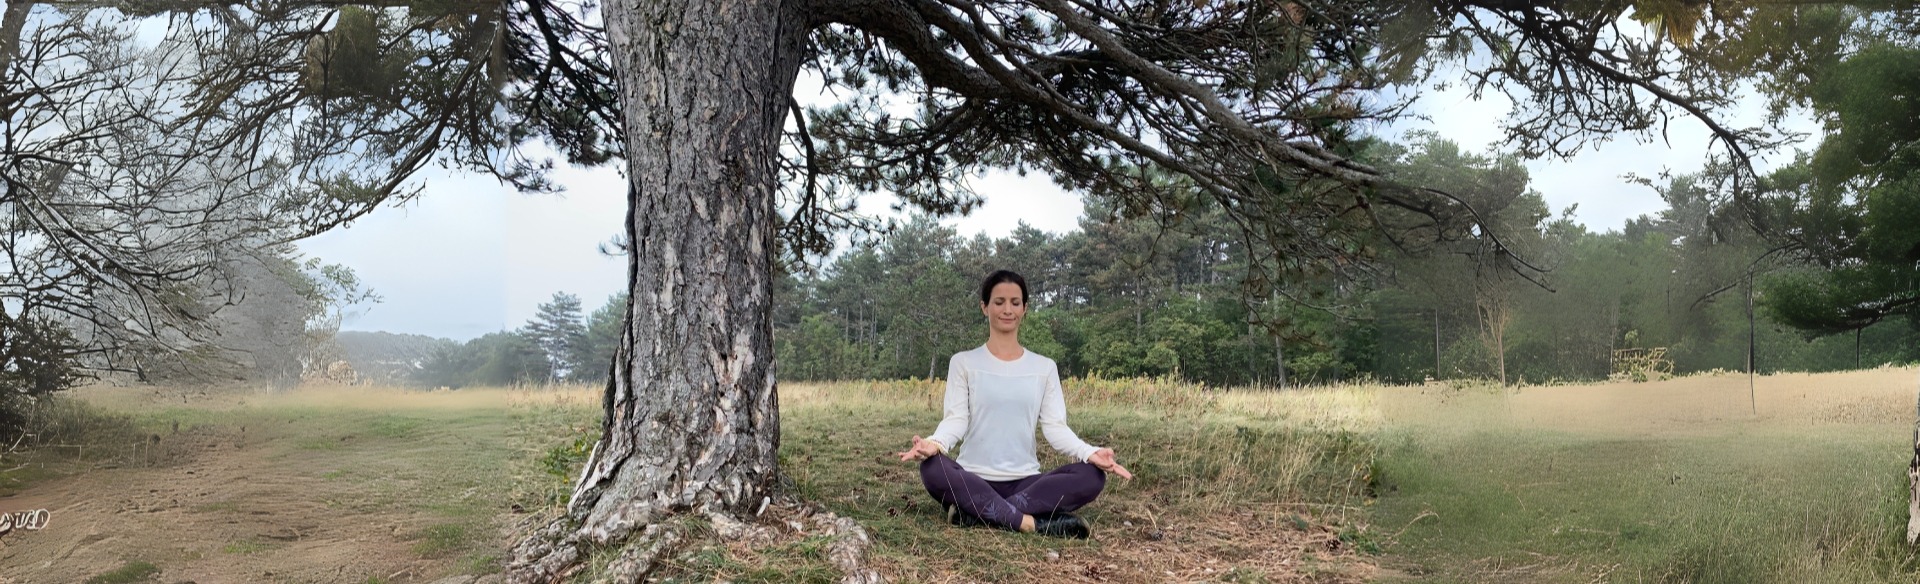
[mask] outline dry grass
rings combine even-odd
[[[1906,519],[1906,465],[1911,453],[1917,371],[1910,367],[1847,372],[1759,376],[1752,383],[1742,374],[1694,375],[1652,383],[1618,383],[1510,389],[1434,386],[1390,389],[1379,394],[1386,423],[1379,438],[1381,498],[1371,518],[1389,527],[1388,565],[1439,582],[1650,582],[1804,583],[1911,582],[1920,577],[1920,558],[1901,541]]]
[[[1248,582],[1362,581],[1374,572],[1367,555],[1378,551],[1361,513],[1371,462],[1371,447],[1352,426],[1376,418],[1365,410],[1369,393],[1337,389],[1285,393],[1225,391],[1167,380],[1112,380],[1072,379],[1064,382],[1073,427],[1088,441],[1113,446],[1138,478],[1131,482],[1112,481],[1100,500],[1082,512],[1097,533],[1091,542],[1071,542],[944,525],[936,505],[920,486],[916,468],[891,457],[914,434],[924,435],[937,425],[943,383],[919,381],[782,385],[783,465],[805,496],[861,521],[874,533],[879,560],[896,579],[909,582],[957,582],[1043,580],[1091,582],[1239,581]],[[1066,463],[1051,452],[1042,452],[1044,466]]]
[[[938,424],[942,382],[904,381],[782,385],[782,466],[802,497],[859,520],[875,538],[874,560],[898,581],[1243,582],[1353,582],[1410,576],[1459,582],[1836,582],[1911,581],[1920,562],[1896,540],[1904,515],[1904,465],[1911,433],[1915,369],[1881,369],[1861,372],[1760,377],[1750,405],[1743,375],[1695,375],[1655,383],[1505,388],[1465,382],[1399,387],[1361,385],[1276,391],[1210,388],[1171,380],[1071,379],[1065,385],[1073,427],[1088,441],[1113,446],[1139,479],[1114,483],[1084,514],[1097,536],[1079,543],[946,525],[918,482],[917,469],[891,455]],[[200,574],[210,581],[252,570],[309,574],[300,556],[334,558],[394,581],[495,570],[515,520],[557,510],[600,427],[600,387],[469,388],[447,393],[364,387],[315,387],[287,393],[94,387],[75,392],[73,411],[96,411],[155,447],[127,468],[71,467],[83,477],[42,476],[19,500],[88,503],[56,510],[58,527],[96,512],[98,525],[159,516],[171,522],[174,537],[85,543],[84,534],[35,534],[100,563],[153,561],[170,577]],[[794,528],[758,545],[696,545],[674,560],[676,581],[801,582],[836,580],[817,535]],[[232,530],[233,521],[298,525],[300,532]],[[249,553],[222,553],[234,541],[274,542]],[[1066,462],[1043,451],[1044,466]]]

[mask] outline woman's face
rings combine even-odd
[[[995,285],[991,290],[989,299],[983,306],[983,313],[987,316],[991,329],[1000,333],[1016,333],[1025,312],[1025,308],[1019,285],[1009,282],[1003,282]]]

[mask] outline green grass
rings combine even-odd
[[[230,512],[238,510],[238,503],[231,501],[221,501],[199,505],[193,508],[194,512],[201,513]]]
[[[407,438],[413,436],[426,420],[422,418],[392,415],[376,417],[365,426],[367,432],[373,435],[386,438]]]
[[[145,438],[132,417],[64,395],[53,395],[41,399],[24,410],[24,426],[0,432],[0,497],[11,497],[38,483],[88,469],[101,464],[122,464],[135,461]]]
[[[11,497],[33,485],[47,479],[63,475],[60,465],[57,461],[51,465],[43,460],[34,460],[30,462],[17,462],[13,457],[0,462],[19,465],[0,473],[0,497]],[[49,458],[43,455],[32,457],[36,459]]]
[[[1382,495],[1373,522],[1383,530],[1399,531],[1386,550],[1405,571],[1435,582],[1590,582],[1798,583],[1913,582],[1917,558],[1905,543],[1907,434],[1870,428],[1831,427],[1812,430],[1754,427],[1720,434],[1656,438],[1580,435],[1540,430],[1504,430],[1449,434],[1401,434],[1384,440],[1377,479]]]
[[[493,553],[474,552],[463,557],[460,562],[460,571],[467,574],[483,575],[502,572],[502,559]]]
[[[458,524],[441,524],[428,527],[416,535],[417,542],[411,548],[416,554],[429,558],[446,556],[456,551],[465,549],[470,539],[467,526]]]
[[[826,558],[825,548],[827,541],[822,537],[811,537],[799,541],[757,550],[754,557],[744,559],[735,557],[723,548],[715,546],[704,547],[682,555],[673,568],[674,573],[662,579],[662,582],[699,582],[722,581],[746,584],[831,584],[840,581],[841,573]]]
[[[221,548],[223,553],[238,555],[255,555],[273,549],[273,545],[255,538],[247,538],[229,542]]]
[[[148,581],[160,573],[160,569],[153,564],[143,561],[131,561],[114,570],[96,575],[86,580],[86,584],[127,584]]]

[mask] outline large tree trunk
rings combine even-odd
[[[1909,472],[1910,494],[1909,521],[1907,525],[1906,539],[1909,546],[1920,542],[1920,425],[1916,425],[1914,455],[1910,462]]]
[[[21,37],[26,19],[35,3],[20,1],[11,1],[7,5],[3,16],[0,16],[0,75],[3,75],[10,70],[11,65],[19,53]]]
[[[515,582],[548,582],[562,579],[581,568],[587,548],[621,548],[606,578],[621,581],[643,577],[680,538],[663,519],[682,513],[724,518],[753,515],[775,494],[778,412],[772,365],[771,293],[778,144],[809,26],[802,6],[781,0],[661,2],[616,0],[607,3],[606,23],[622,98],[631,205],[628,217],[631,304],[604,404],[604,432],[575,487],[564,518],[517,546],[507,574]]]
[[[1909,521],[1907,525],[1906,540],[1910,546],[1920,542],[1920,418],[1917,419],[1914,435],[1914,455],[1910,462],[1909,472],[1910,494]],[[1917,415],[1920,415],[1920,401],[1917,401]]]

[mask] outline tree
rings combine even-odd
[[[399,334],[380,332],[343,331],[337,334],[332,340],[339,352],[339,358],[348,362],[360,380],[383,385],[439,385],[423,378],[423,372],[430,361],[447,349],[459,346],[457,342],[447,339],[415,334]]]
[[[479,365],[470,371],[469,384],[476,385],[498,386],[541,382],[553,378],[552,365],[537,339],[521,331],[488,334],[469,342],[466,349],[478,358]]]
[[[114,290],[96,291],[88,318],[67,317],[66,323],[81,323],[86,336],[76,341],[86,349],[74,363],[76,367],[94,366],[90,373],[125,366],[140,382],[192,384],[258,382],[274,388],[287,388],[342,357],[331,342],[348,310],[379,299],[349,268],[310,257],[302,264],[292,246],[234,247],[207,264],[209,271],[173,283],[156,303],[175,314],[167,317],[192,328],[143,329],[139,312],[152,309],[137,296]]]
[[[85,370],[145,374],[155,355],[232,367],[216,343],[218,313],[240,301],[260,267],[245,258],[351,221],[383,203],[412,195],[406,178],[437,156],[532,186],[529,163],[499,148],[506,136],[494,114],[497,41],[505,37],[498,17],[418,9],[405,14],[295,2],[228,11],[219,3],[127,3],[116,9],[56,3],[9,2],[0,28],[0,193],[0,297],[17,318],[57,320],[87,349],[77,356]],[[169,20],[158,41],[140,41],[136,19],[177,11],[194,15]]]
[[[1475,352],[1486,356],[1489,372],[1504,385],[1507,381],[1507,333],[1514,323],[1516,295],[1532,283],[1520,278],[1527,272],[1515,269],[1521,257],[1536,257],[1542,250],[1540,231],[1548,216],[1543,198],[1528,188],[1529,175],[1517,158],[1483,156],[1462,152],[1458,145],[1433,135],[1422,133],[1408,149],[1385,148],[1387,157],[1399,176],[1441,189],[1467,202],[1479,217],[1475,230],[1503,234],[1504,241],[1481,237],[1479,233],[1434,236],[1428,249],[1398,258],[1401,278],[1428,297],[1430,309],[1438,312],[1461,306],[1469,306],[1481,346]]]
[[[1765,140],[1759,132],[1725,128],[1715,116],[1739,85],[1663,43],[1710,44],[1744,22],[1745,13],[1672,3],[1570,5],[1342,3],[1116,4],[1041,0],[1033,2],[769,2],[683,5],[616,2],[607,5],[608,52],[623,104],[620,128],[632,185],[629,225],[633,310],[606,403],[605,431],[569,504],[568,517],[519,545],[507,570],[515,580],[549,580],[573,572],[588,546],[620,545],[611,577],[637,579],[680,537],[660,519],[679,513],[748,514],[774,492],[778,418],[770,364],[770,295],[776,226],[791,226],[840,189],[892,191],[908,205],[936,213],[965,211],[978,197],[955,188],[959,171],[989,164],[1042,169],[1061,183],[1143,208],[1180,208],[1141,168],[1179,174],[1225,209],[1250,245],[1304,264],[1343,265],[1356,259],[1355,227],[1373,212],[1431,217],[1442,232],[1476,220],[1443,192],[1403,183],[1353,160],[1353,122],[1391,118],[1401,105],[1364,100],[1390,84],[1417,78],[1437,61],[1460,61],[1472,78],[1520,96],[1509,130],[1525,153],[1570,153],[1593,135],[1654,129],[1672,108],[1704,122],[1736,159]],[[815,67],[828,84],[858,97],[840,107],[796,115],[798,210],[787,223],[775,216],[781,135],[794,103],[789,94],[801,67]],[[916,115],[895,119],[872,97],[885,90],[921,97]],[[1622,31],[1622,17],[1638,8],[1641,18],[1659,13],[1660,35]]]
[[[464,343],[437,349],[426,361],[419,375],[423,385],[438,387],[503,386],[548,381],[552,376],[551,364],[545,352],[536,339],[523,331],[507,331],[487,334]]]
[[[952,228],[939,225],[930,218],[922,216],[914,218],[890,234],[879,249],[886,275],[884,280],[852,283],[877,288],[879,310],[886,315],[882,340],[893,355],[891,375],[910,376],[926,370],[924,378],[931,379],[937,372],[941,360],[971,340],[961,333],[980,318],[974,277],[962,276],[955,268],[962,242]]]
[[[607,366],[612,363],[626,317],[628,301],[625,293],[618,293],[609,297],[606,302],[587,317],[584,334],[584,350],[579,353],[579,361],[572,364],[573,378],[586,382],[605,382],[607,378]]]
[[[335,340],[345,319],[356,309],[366,304],[379,302],[380,298],[374,291],[364,285],[352,269],[343,265],[325,263],[318,258],[310,258],[296,268],[289,266],[279,272],[293,287],[301,300],[297,305],[305,316],[305,348],[300,357],[303,372],[310,376],[323,371],[333,362],[349,358]]]
[[[1787,272],[1767,283],[1762,305],[1776,319],[1815,336],[1857,331],[1889,318],[1905,317],[1920,327],[1920,227],[1920,124],[1920,47],[1883,43],[1868,46],[1820,76],[1808,90],[1812,104],[1826,121],[1829,134],[1813,155],[1775,173],[1769,208],[1779,229],[1771,233],[1818,269]]]
[[[336,301],[347,306],[371,299],[371,292],[361,289],[350,270],[337,266],[321,266],[317,260],[309,263],[315,270],[305,270],[292,258],[290,249],[283,248],[261,257],[245,256],[231,260],[232,292],[218,296],[227,302],[208,317],[209,334],[205,344],[217,348],[221,356],[217,361],[233,364],[232,378],[261,381],[275,388],[287,388],[299,383],[303,374],[337,361],[325,347],[330,344],[340,321]],[[320,270],[331,267],[347,281],[329,281]],[[149,362],[147,373],[152,380],[160,363]],[[205,380],[210,372],[189,372],[189,376]],[[345,288],[332,287],[336,282]]]
[[[572,380],[586,373],[587,331],[579,298],[574,295],[557,291],[550,301],[539,305],[535,317],[526,324],[526,335],[535,341],[544,352],[551,371],[551,380]]]
[[[631,181],[627,239],[632,304],[608,390],[604,431],[562,519],[520,545],[507,571],[516,580],[551,580],[575,571],[587,549],[616,548],[611,578],[638,579],[682,536],[664,519],[677,514],[745,515],[775,494],[778,417],[770,356],[772,266],[784,256],[819,251],[834,230],[863,224],[845,211],[851,195],[884,190],[930,214],[965,212],[979,200],[958,186],[965,170],[994,165],[1036,170],[1142,217],[1164,217],[1204,197],[1224,211],[1244,247],[1280,261],[1250,264],[1249,297],[1267,297],[1296,273],[1349,271],[1374,260],[1375,229],[1434,234],[1470,232],[1483,221],[1448,193],[1395,177],[1358,159],[1365,123],[1395,119],[1415,92],[1397,91],[1457,63],[1477,88],[1508,92],[1518,106],[1505,126],[1525,155],[1566,154],[1615,131],[1649,132],[1677,111],[1706,125],[1737,163],[1770,141],[1760,128],[1727,128],[1717,118],[1741,87],[1729,69],[1699,65],[1721,39],[1739,39],[1758,11],[1680,2],[1225,2],[767,0],[733,3],[643,3],[625,0],[605,6],[605,34],[549,2],[511,2],[504,19],[428,5],[408,10],[276,5],[245,11],[210,9],[180,22],[182,47],[202,47],[190,109],[211,133],[157,134],[179,142],[158,150],[248,154],[236,168],[266,168],[265,160],[300,160],[282,168],[307,197],[289,200],[290,220],[307,226],[337,224],[395,195],[402,180],[437,152],[523,185],[538,186],[539,168],[496,163],[503,141],[546,137],[573,161],[598,162],[622,155]],[[16,155],[7,166],[9,191],[45,193],[66,167]],[[802,110],[790,94],[803,66],[854,99],[824,110]],[[882,94],[919,97],[914,115],[889,115]],[[203,6],[168,3],[142,9],[188,11]],[[1191,189],[1162,189],[1166,177],[1190,183]],[[360,51],[371,38],[393,54]],[[1627,16],[1658,26],[1643,35]],[[45,37],[49,52],[75,45]],[[1497,249],[1501,234],[1480,226]]]
[[[818,310],[833,317],[831,322],[838,324],[849,350],[836,352],[839,359],[833,364],[831,377],[838,379],[872,378],[884,376],[881,356],[883,327],[880,314],[881,290],[872,283],[888,281],[889,275],[876,242],[869,240],[845,252],[823,270],[825,277],[812,288],[809,297]]]
[[[49,393],[65,390],[82,377],[73,365],[73,355],[82,350],[70,334],[58,323],[42,320],[16,320],[0,310],[0,437],[18,438],[26,423],[26,410],[34,400]]]
[[[1859,49],[1824,68],[1805,70],[1809,83],[1775,89],[1783,100],[1805,100],[1826,125],[1827,135],[1813,154],[1775,173],[1756,213],[1761,230],[1816,270],[1790,270],[1767,282],[1761,305],[1772,317],[1814,337],[1860,331],[1885,319],[1900,318],[1920,329],[1920,68],[1920,47],[1914,42],[1920,19],[1873,20],[1869,27],[1883,34],[1867,36]],[[1920,542],[1920,424],[1914,432],[1914,457],[1909,465],[1910,503],[1906,537],[1909,544]]]

